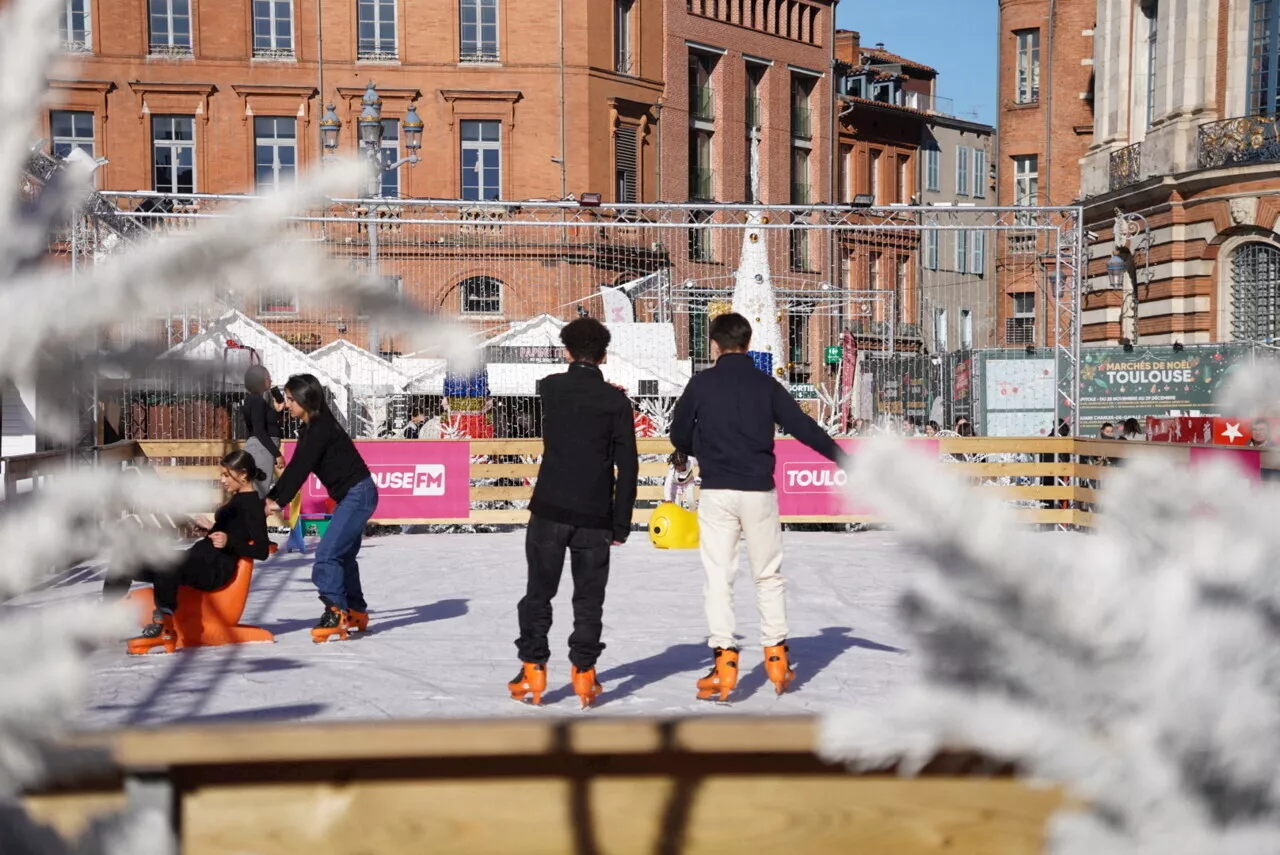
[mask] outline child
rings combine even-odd
[[[696,481],[693,465],[694,461],[686,454],[676,450],[668,458],[669,469],[664,485],[664,501],[676,504],[685,510],[696,511],[697,503],[694,493]]]
[[[264,478],[254,484],[259,496],[265,498],[273,483],[275,469],[284,467],[279,445],[282,435],[280,412],[284,409],[284,404],[270,396],[271,386],[271,376],[263,365],[252,365],[246,370],[244,382],[248,393],[240,409],[246,426],[247,438],[244,448],[253,458]]]
[[[339,425],[328,407],[323,386],[312,374],[293,375],[285,385],[285,401],[291,415],[303,421],[296,450],[265,502],[269,513],[278,512],[281,505],[288,505],[303,485],[308,475],[314,473],[336,505],[318,547],[312,577],[326,609],[312,633],[313,641],[347,640],[349,628],[364,632],[368,625],[368,607],[364,598],[357,559],[364,530],[378,503],[378,491],[368,468],[347,433]]]
[[[565,373],[550,375],[541,381],[544,453],[530,505],[531,516],[526,535],[528,570],[526,594],[517,606],[520,634],[516,644],[523,667],[508,686],[512,699],[540,704],[547,683],[548,635],[552,622],[552,601],[557,593],[568,550],[574,585],[574,629],[569,639],[572,686],[584,709],[603,691],[596,679],[595,664],[605,645],[601,644],[603,603],[609,574],[611,546],[621,545],[629,535],[637,488],[638,462],[633,409],[625,392],[610,385],[601,373],[611,335],[601,322],[589,317],[575,320],[562,328],[561,337],[570,366]]]
[[[230,499],[216,511],[209,534],[190,548],[176,567],[137,570],[126,576],[108,574],[103,590],[104,601],[122,598],[128,591],[133,580],[153,584],[155,606],[152,621],[128,646],[131,654],[146,653],[161,645],[171,650],[176,641],[173,615],[177,608],[179,587],[183,585],[203,591],[215,591],[225,586],[234,578],[239,558],[266,560],[270,551],[263,500],[256,493],[254,484],[265,477],[250,454],[242,449],[224,456],[219,480]]]

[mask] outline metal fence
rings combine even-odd
[[[309,370],[328,384],[340,416],[358,437],[397,435],[417,410],[426,418],[424,436],[533,437],[540,431],[539,380],[562,363],[557,331],[572,318],[588,314],[608,322],[614,337],[605,374],[634,398],[640,434],[663,435],[675,400],[691,375],[709,364],[708,319],[732,306],[735,290],[753,285],[771,294],[773,315],[751,317],[759,341],[773,339],[772,369],[811,413],[836,433],[851,431],[857,418],[891,423],[937,415],[937,397],[948,420],[973,406],[961,389],[974,351],[995,348],[1038,349],[1053,355],[1056,414],[1068,418],[1078,397],[1081,222],[1079,208],[1039,208],[662,205],[587,206],[561,202],[471,204],[412,200],[337,200],[295,219],[297,239],[321,242],[334,262],[373,272],[406,301],[451,316],[469,327],[482,354],[482,372],[461,378],[442,360],[413,350],[340,302],[317,304],[240,282],[177,314],[147,318],[103,333],[110,340],[152,343],[170,358],[220,359],[226,370],[195,383],[157,368],[144,377],[103,378],[96,397],[121,414],[105,427],[127,439],[196,439],[234,437],[243,429],[235,415],[247,363],[262,362],[280,383],[288,374]],[[144,235],[179,231],[253,203],[254,198],[103,193],[101,205],[55,248],[76,267],[104,259]],[[932,393],[926,407],[911,392],[923,379]]]

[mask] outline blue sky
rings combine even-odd
[[[861,32],[862,44],[870,46],[882,41],[888,50],[939,70],[938,96],[953,99],[956,113],[971,119],[975,110],[979,121],[993,125],[996,112],[996,47],[998,4],[993,0],[843,0],[838,5],[837,26]]]

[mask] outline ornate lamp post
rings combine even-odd
[[[1138,323],[1139,319],[1139,278],[1137,274],[1137,254],[1141,252],[1143,265],[1143,286],[1149,288],[1150,280],[1149,259],[1150,231],[1145,217],[1139,214],[1127,214],[1117,208],[1113,227],[1114,247],[1113,252],[1106,265],[1109,284],[1113,289],[1123,289],[1121,312],[1121,338],[1123,344],[1136,345],[1139,339]],[[1126,288],[1126,275],[1129,281]]]
[[[416,112],[416,105],[411,105],[401,123],[405,147],[410,154],[391,163],[384,160],[382,146],[384,131],[381,112],[383,102],[371,80],[361,100],[362,109],[357,122],[360,146],[368,164],[369,177],[368,196],[374,200],[382,199],[382,177],[385,172],[399,169],[406,164],[413,166],[422,161],[420,155],[424,124]],[[341,121],[335,113],[333,105],[329,105],[320,123],[323,147],[328,157],[337,151]],[[366,216],[370,266],[376,267],[378,248],[377,221],[377,204],[369,204]],[[374,322],[369,325],[369,349],[376,355],[381,355],[381,337]]]

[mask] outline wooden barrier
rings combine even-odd
[[[96,780],[65,781],[24,797],[29,811],[65,834],[83,829],[94,815],[132,803],[163,809],[179,837],[182,855],[283,855],[320,850],[329,855],[448,853],[599,853],[852,852],[900,855],[1028,855],[1042,851],[1046,819],[1064,801],[1060,791],[1023,786],[1008,769],[960,754],[939,757],[916,779],[901,779],[890,770],[855,775],[821,761],[815,753],[816,718],[709,716],[674,720],[539,717],[536,721],[453,721],[182,727],[81,736],[71,745],[104,753],[110,758]]]
[[[1090,528],[1100,492],[1117,470],[1108,464],[1143,456],[1156,456],[1175,465],[1187,465],[1192,446],[1111,440],[1062,438],[938,438],[943,465],[1015,505],[1017,518],[1024,523]],[[100,465],[137,465],[153,467],[167,477],[209,482],[209,508],[190,508],[193,512],[208,512],[216,501],[217,462],[227,453],[243,445],[240,441],[176,440],[143,440],[99,448],[97,458]],[[470,470],[472,503],[526,504],[533,494],[531,485],[496,485],[497,479],[535,479],[537,462],[506,462],[502,459],[537,460],[543,448],[540,439],[510,440],[470,440],[473,458]],[[661,481],[667,472],[665,457],[673,450],[668,439],[638,439],[640,483],[633,523],[646,526],[653,505],[662,499]],[[412,523],[520,525],[527,523],[528,511],[519,507],[495,508],[473,507],[468,517],[450,520],[398,520],[394,523]],[[44,477],[66,463],[65,454],[55,452],[6,459],[6,480]],[[783,523],[876,522],[872,516],[783,517]],[[1263,455],[1264,474],[1280,475],[1280,452],[1271,451]]]
[[[4,498],[11,501],[19,492],[19,485],[24,482],[31,482],[31,491],[37,491],[44,479],[69,466],[71,461],[67,451],[49,451],[8,457],[4,458]]]

